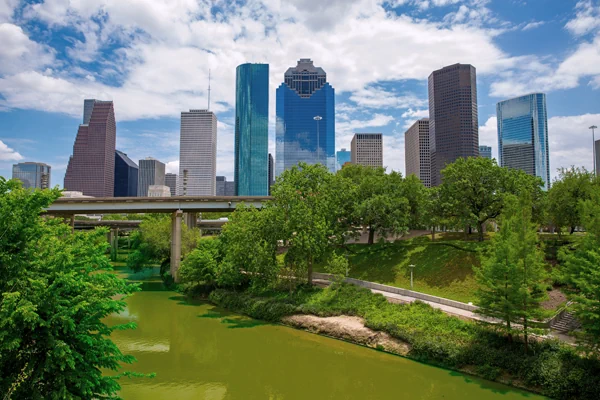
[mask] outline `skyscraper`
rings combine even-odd
[[[429,126],[431,161],[431,176],[432,186],[437,186],[441,184],[441,172],[447,164],[454,162],[457,158],[477,157],[479,153],[477,97],[476,82],[476,69],[471,65],[455,64],[435,71],[428,77],[429,107]]]
[[[23,188],[30,189],[28,188],[39,189],[46,189],[50,188],[51,182],[51,167],[45,163],[27,162],[14,164],[12,170],[12,178],[20,180],[22,183]]]
[[[168,172],[165,176],[165,185],[169,187],[171,195],[172,196],[176,196],[177,190],[177,174],[169,173]]]
[[[247,63],[238,66],[236,72],[235,148],[234,180],[237,196],[267,195],[269,190],[268,161],[268,146],[269,64],[253,64]]]
[[[492,159],[492,149],[490,146],[480,145],[479,147],[479,151],[480,157],[489,158],[487,159]]]
[[[115,154],[115,167],[114,190],[114,197],[136,197],[138,189],[138,166],[124,153],[116,149]]]
[[[337,151],[336,156],[336,170],[340,170],[346,162],[351,162],[351,151],[346,150],[346,148],[343,148],[339,151]]]
[[[296,67],[291,67],[285,72],[284,81],[276,91],[276,173],[278,177],[283,171],[296,165],[301,161],[310,164],[320,163],[326,166],[331,172],[335,172],[335,92],[332,86],[326,82],[326,73],[322,68],[314,66],[310,59],[300,59]]]
[[[431,187],[431,163],[429,139],[429,118],[424,118],[415,122],[405,133],[405,158],[406,176],[413,174],[420,179],[424,186]]]
[[[216,176],[216,196],[235,196],[235,181],[227,181],[227,178],[224,176]]]
[[[544,182],[544,190],[550,189],[550,172],[549,159],[547,114],[545,93],[534,93],[499,102],[497,106],[498,141],[498,150],[501,166],[522,170],[531,175],[541,177]]]
[[[73,154],[69,160],[65,176],[64,187],[66,191],[79,191],[86,195],[96,197],[113,197],[114,191],[116,125],[113,105],[113,101],[101,101],[93,99],[89,99],[84,101],[84,114],[83,123],[79,127],[73,149]]]
[[[383,167],[382,142],[382,133],[356,133],[351,142],[351,162],[354,164],[376,167]]]
[[[165,186],[165,164],[151,157],[146,157],[148,158],[139,161],[138,195],[138,197],[148,197],[149,189],[151,185]]]
[[[275,163],[273,157],[271,153],[269,153],[268,156],[268,172],[269,186],[269,190],[268,194],[271,195],[271,188],[274,184],[275,180],[275,174],[274,176],[275,170]]]
[[[216,161],[217,137],[217,118],[213,112],[206,110],[192,110],[181,113],[179,180],[177,193],[181,196],[215,196]]]

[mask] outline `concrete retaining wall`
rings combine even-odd
[[[412,297],[417,299],[453,307],[473,312],[479,308],[476,306],[452,300],[426,294],[405,289],[351,278],[345,278],[345,282],[358,286],[401,295]],[[333,276],[334,275],[322,273],[313,273],[313,279],[332,280]]]

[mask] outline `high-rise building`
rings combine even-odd
[[[273,157],[271,153],[268,154],[269,159],[268,166],[269,192],[267,193],[271,196],[271,187],[274,185],[275,181],[275,174],[274,176],[275,168],[275,163]]]
[[[148,189],[148,192],[147,197],[171,197],[171,192],[169,187],[165,185],[150,185]]]
[[[382,133],[356,133],[351,142],[351,160],[352,164],[364,165],[374,167],[383,167],[382,142]]]
[[[335,92],[333,88],[326,80],[326,73],[322,68],[314,66],[310,59],[300,59],[296,67],[291,67],[285,72],[284,81],[276,91],[276,173],[278,177],[283,171],[303,162],[310,164],[320,163],[326,166],[331,172],[335,172]]]
[[[432,186],[439,186],[442,182],[441,172],[447,164],[454,162],[457,158],[477,157],[479,153],[477,97],[476,80],[476,70],[472,65],[455,64],[435,71],[428,77],[429,107],[429,126],[431,161],[431,176]]]
[[[213,112],[206,110],[192,110],[181,113],[180,148],[180,159],[177,194],[183,196],[215,196],[216,161],[217,137],[217,118]]]
[[[426,187],[431,187],[431,164],[429,138],[429,118],[424,118],[415,122],[405,133],[405,158],[406,176],[413,175],[417,176]]]
[[[487,159],[492,159],[492,147],[483,145],[480,145],[479,148],[479,153],[480,157],[489,158]]]
[[[165,164],[151,157],[146,157],[148,158],[139,161],[138,193],[138,197],[147,197],[149,192],[149,186],[154,185],[165,186]]]
[[[73,148],[73,154],[69,160],[64,181],[64,188],[68,191],[79,191],[86,195],[96,197],[113,197],[114,193],[116,126],[113,103],[112,101],[101,101],[93,99],[84,100],[84,114],[83,123],[79,127]]]
[[[346,162],[351,162],[351,151],[346,150],[346,148],[343,148],[339,151],[337,151],[336,156],[336,170],[340,170]]]
[[[235,196],[235,181],[227,181],[227,178],[224,176],[216,176],[216,196]]]
[[[171,195],[172,196],[176,196],[177,190],[177,174],[169,173],[168,172],[165,176],[165,185],[169,187]]]
[[[549,147],[546,102],[545,93],[534,93],[499,102],[497,107],[498,141],[498,150],[501,166],[522,170],[531,175],[541,177],[544,182],[544,190],[550,189]]]
[[[114,189],[114,197],[136,197],[138,194],[138,166],[124,153],[116,149],[115,154],[115,166]]]
[[[14,164],[12,170],[12,178],[20,180],[22,183],[23,188],[30,189],[28,188],[39,189],[46,189],[50,188],[51,182],[51,167],[45,163],[29,162],[24,162],[22,163]]]
[[[268,127],[269,89],[269,64],[255,64],[247,63],[238,66],[236,72],[236,98],[235,121],[235,151],[234,180],[236,188],[236,195],[241,196],[256,195],[263,196],[267,195],[269,190],[268,161]]]

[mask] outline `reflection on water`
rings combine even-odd
[[[127,319],[134,318],[139,327],[135,330],[114,332],[114,340],[124,352],[135,356],[139,361],[129,368],[134,371],[157,374],[155,378],[123,379],[121,396],[126,400],[143,399],[278,399],[473,399],[539,399],[540,397],[373,350],[281,326],[264,323],[227,312],[205,303],[188,303],[177,293],[159,290],[139,292],[128,300]],[[123,323],[123,316],[110,317],[109,324]]]

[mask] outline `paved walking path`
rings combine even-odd
[[[434,308],[439,309],[448,314],[463,318],[490,323],[499,324],[504,322],[502,320],[483,316],[474,312],[447,305],[441,304],[420,299],[413,297],[388,292],[374,289],[369,289],[374,293],[382,294],[388,301],[398,303],[410,303],[417,300],[427,304]],[[559,333],[550,329],[547,335],[532,335],[534,336],[555,338],[571,344],[575,344],[575,339],[571,336]],[[313,283],[324,286],[328,286],[331,282],[323,279],[314,279]],[[521,327],[517,324],[513,324],[514,327]]]

